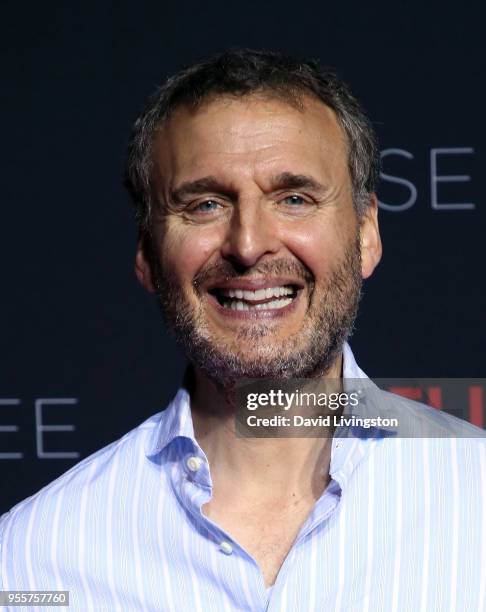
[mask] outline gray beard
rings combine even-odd
[[[320,296],[314,294],[314,277],[304,265],[297,261],[278,260],[259,265],[241,274],[228,261],[202,270],[193,281],[194,290],[198,293],[200,285],[210,277],[225,278],[242,278],[258,274],[281,275],[290,274],[304,279],[310,288],[308,309],[301,329],[286,339],[284,347],[275,343],[265,344],[265,338],[271,338],[273,332],[266,322],[250,322],[236,334],[235,341],[224,345],[216,340],[209,331],[202,307],[196,311],[188,302],[184,292],[170,272],[155,266],[153,278],[159,305],[165,322],[189,360],[221,389],[229,389],[241,378],[271,378],[280,379],[317,377],[326,373],[339,355],[346,340],[352,333],[360,299],[362,286],[360,245],[358,237],[348,248],[342,261],[335,267],[327,284]],[[252,357],[244,356],[238,348],[238,340],[255,341]]]

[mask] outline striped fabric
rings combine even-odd
[[[386,611],[461,612],[486,610],[486,447],[484,439],[470,438],[435,439],[335,438],[332,445],[331,482],[306,521],[282,567],[272,590],[266,591],[261,571],[254,560],[239,544],[201,513],[201,506],[211,497],[211,478],[206,457],[195,440],[187,392],[181,389],[169,407],[109,446],[92,455],[32,497],[22,502],[0,519],[0,588],[4,590],[70,590],[70,609],[85,612],[140,610],[190,612],[252,611],[307,612],[315,610],[369,612]],[[345,377],[363,377],[347,345],[344,354]]]

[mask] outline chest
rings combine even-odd
[[[259,566],[263,574],[266,587],[273,584],[284,561],[314,505],[314,500],[293,500],[283,503],[261,504],[255,503],[251,505],[243,504],[229,507],[228,503],[220,503],[216,500],[210,502],[203,507],[203,513],[225,531],[253,557]]]

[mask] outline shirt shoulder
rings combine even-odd
[[[384,486],[396,479],[398,474],[404,487],[414,490],[426,470],[430,475],[430,487],[445,498],[449,494],[456,474],[465,489],[461,498],[464,503],[479,503],[482,498],[482,489],[486,487],[485,473],[486,467],[486,431],[466,421],[446,412],[416,401],[382,390],[375,386],[371,388],[363,409],[363,415],[372,418],[379,416],[382,420],[387,419],[387,426],[393,418],[397,422],[390,427],[376,430],[378,434],[371,434],[370,447],[374,451],[368,456],[375,468],[375,473]],[[370,469],[366,460],[359,471]]]
[[[144,458],[147,445],[158,425],[161,413],[154,415],[116,441],[111,443],[82,460],[66,472],[31,496],[18,503],[9,511],[0,517],[0,552],[7,531],[11,537],[16,533],[20,534],[25,533],[34,526],[37,530],[42,522],[47,526],[56,514],[66,515],[70,508],[78,507],[83,497],[102,508],[115,476],[119,477],[121,471],[129,478],[131,473],[125,471],[125,466],[134,463],[139,456]]]
[[[410,483],[414,483],[423,476],[425,468],[430,472],[433,490],[438,490],[442,487],[450,494],[451,480],[456,474],[464,487],[462,500],[467,503],[472,500],[477,504],[481,499],[480,490],[486,483],[484,476],[486,465],[486,431],[466,421],[446,412],[412,400],[386,392],[382,392],[387,411],[399,418],[399,425],[395,434],[378,440],[375,449],[380,470],[390,479],[394,477],[396,465],[400,464],[401,475]],[[392,467],[388,472],[384,467],[385,464]],[[439,475],[434,481],[431,474]]]
[[[384,390],[371,383],[369,386],[365,387],[364,413],[369,413],[369,416],[378,416],[383,418],[396,419],[392,429],[396,432],[396,437],[409,438],[469,438],[478,440],[478,444],[484,444],[486,440],[486,430],[444,411]]]

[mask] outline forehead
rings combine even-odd
[[[159,127],[154,140],[153,155],[155,176],[171,183],[217,172],[243,178],[247,174],[260,174],[290,171],[298,173],[310,172],[336,178],[347,175],[347,138],[333,110],[312,96],[302,96],[298,105],[267,94],[253,94],[241,97],[224,96],[207,100],[195,109],[184,107],[177,109],[164,124]]]

